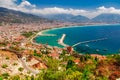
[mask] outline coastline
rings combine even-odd
[[[35,38],[39,35],[42,35],[42,31],[41,31],[37,33],[36,32],[35,37],[34,34],[30,40],[31,43],[35,45],[41,45],[39,44],[34,41],[34,37]]]
[[[36,34],[36,35],[31,38],[31,43],[37,45],[41,45],[33,40],[38,36],[43,35],[43,32],[46,32],[50,30],[54,30],[58,29],[69,28],[82,27],[90,27],[90,26],[94,27],[99,26],[97,27],[104,25],[107,27],[109,25],[120,25],[120,24],[101,24],[97,25],[82,25],[78,26],[80,25],[72,26],[67,26],[59,27],[49,28],[42,30],[37,33]],[[59,39],[58,40],[58,44],[62,45],[64,47],[68,46],[68,45],[64,43],[64,40],[66,36],[65,34]],[[47,34],[46,33],[46,35],[47,35]],[[42,43],[41,42],[41,44],[42,44]],[[50,45],[49,44],[49,46],[50,46]]]

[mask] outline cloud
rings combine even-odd
[[[30,8],[35,8],[36,6],[31,4],[31,3],[25,0],[23,0],[20,5],[16,6],[19,8],[17,9],[22,8],[27,8],[25,9]]]
[[[93,18],[97,16],[98,15],[105,13],[107,13],[120,14],[120,9],[117,9],[113,7],[109,7],[107,8],[104,6],[99,7],[97,8],[93,11],[86,10],[80,9],[76,9],[68,8],[68,9],[56,7],[46,8],[38,8],[35,4],[31,4],[30,2],[26,0],[21,0],[23,1],[19,4],[16,4],[17,0],[0,0],[0,7],[3,7],[16,10],[19,11],[20,11],[33,14],[38,15],[44,15],[59,14],[68,14],[77,15],[81,15],[85,16],[89,18]]]
[[[120,14],[120,9],[116,9],[113,7],[105,8],[107,7],[102,6],[98,8],[97,8],[93,11],[84,10],[80,9],[71,9],[73,8],[66,9],[57,7],[49,8],[37,9],[35,8],[31,10],[31,13],[36,14],[48,15],[49,14],[68,14],[77,15],[81,15],[85,16],[89,18],[93,18],[101,14],[107,13]]]
[[[11,8],[16,6],[16,1],[18,0],[0,0],[0,7],[4,7],[8,8],[11,7]]]
[[[61,8],[55,7],[51,8],[47,8],[39,9],[32,9],[31,13],[42,14],[43,15],[56,14],[66,14],[79,15],[81,12],[82,14],[88,11],[85,10],[73,9],[72,8],[68,9]]]
[[[94,11],[91,11],[88,13],[87,14],[88,17],[91,18],[96,17],[98,15],[107,13],[110,14],[120,14],[120,9],[117,9],[113,7],[106,8],[105,6],[102,6],[98,8]]]

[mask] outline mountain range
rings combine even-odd
[[[54,15],[46,15],[42,17],[46,18],[50,20],[54,20],[66,22],[75,22],[80,23],[78,22],[83,23],[88,22],[90,19],[86,17],[80,15],[76,16],[69,14],[58,14]]]
[[[47,21],[53,21],[51,20],[66,22],[82,23],[120,23],[120,15],[118,14],[101,14],[97,16],[94,18],[90,19],[84,16],[80,15],[76,16],[69,14],[63,14],[47,15],[41,15],[37,16],[35,15],[22,12],[8,9],[1,7],[0,8],[0,22],[5,22],[20,23],[26,23],[38,21],[44,21],[42,22]]]
[[[87,18],[87,17],[80,15],[76,16],[68,14],[59,14],[55,15],[43,16],[46,18],[52,20],[56,20],[66,22],[70,22],[83,23],[120,23],[120,15],[118,14],[109,14],[105,13],[107,14],[101,14],[91,19]]]
[[[47,19],[39,17],[39,16],[34,15],[25,13],[18,11],[13,10],[1,7],[0,8],[0,22],[5,22],[18,23],[26,23],[38,21],[46,21]]]
[[[120,23],[120,15],[118,14],[103,14],[99,15],[91,20],[93,21],[91,22],[96,22],[100,23],[104,22],[109,23]]]

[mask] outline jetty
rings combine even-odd
[[[69,46],[64,43],[64,40],[66,36],[66,34],[63,34],[61,38],[58,40],[58,44],[62,45],[62,46],[66,47]]]
[[[72,47],[74,47],[78,45],[87,43],[100,41],[108,39],[106,38],[100,38],[102,39],[91,40],[87,41],[79,42],[73,45]]]
[[[55,34],[43,34],[40,36],[58,36]]]

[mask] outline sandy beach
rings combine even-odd
[[[38,44],[35,42],[34,41],[34,37],[35,39],[38,35],[42,35],[42,31],[39,32],[32,36],[32,38],[30,40],[31,43],[36,45],[40,45]]]
[[[47,31],[45,30],[41,31],[32,36],[32,38],[30,40],[31,43],[36,45],[40,45],[38,43],[34,42],[34,38],[36,38],[36,37],[41,35],[50,36],[57,36],[54,34],[43,34],[42,35],[43,31]],[[64,43],[64,40],[66,36],[66,34],[63,34],[61,38],[58,40],[58,44],[63,45],[61,46],[67,47],[68,45]]]

